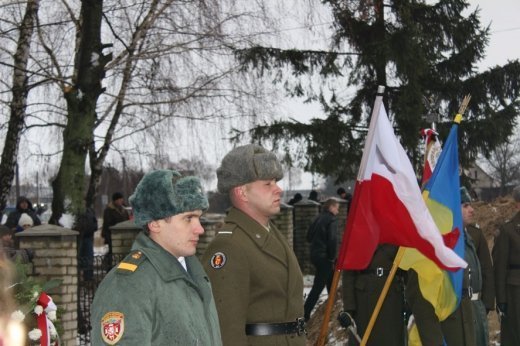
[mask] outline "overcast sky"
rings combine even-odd
[[[503,65],[509,60],[520,59],[520,25],[517,14],[520,14],[520,0],[481,0],[477,1],[470,1],[472,10],[478,6],[481,10],[480,12],[482,25],[490,25],[490,39],[485,58],[478,64],[478,68],[482,71],[497,65]],[[305,108],[309,113],[314,115],[320,113],[318,105],[302,106],[300,101],[294,100],[290,100],[284,108],[284,111],[293,116],[297,114],[301,114],[301,107]],[[311,189],[312,174],[307,173],[302,175],[302,183],[295,189]],[[287,188],[288,183],[285,178],[282,184]],[[321,180],[315,179],[316,183]]]

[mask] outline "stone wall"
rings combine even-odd
[[[309,226],[320,211],[320,203],[310,200],[302,200],[294,205],[294,241],[293,248],[303,274],[314,274],[314,268],[310,262],[310,249],[309,244],[306,240],[306,234]]]
[[[60,310],[61,308],[63,313],[60,317],[61,324],[63,328],[63,332],[60,336],[62,345],[69,346],[76,345],[77,329],[77,292],[78,288],[77,277],[77,245],[76,240],[78,232],[65,228],[53,225],[40,225],[28,229],[15,235],[21,249],[32,249],[34,252],[32,276],[37,280],[44,282],[53,279],[61,280],[61,285],[46,292],[53,300]]]
[[[142,228],[138,226],[132,220],[128,220],[119,223],[111,227],[112,245],[112,251],[115,258],[124,258],[130,251],[133,243],[138,234],[142,229]]]
[[[286,238],[288,242],[290,247],[292,248],[294,244],[294,239],[293,216],[293,207],[289,205],[281,203],[281,209],[280,213],[273,217],[272,221],[280,231]]]
[[[207,214],[201,219],[201,223],[205,230],[205,232],[200,236],[198,245],[197,246],[197,255],[200,259],[205,252],[208,246],[215,236],[220,228],[222,227],[225,214]]]

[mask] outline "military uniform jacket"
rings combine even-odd
[[[506,289],[507,285],[520,286],[520,213],[517,213],[511,220],[500,227],[500,231],[495,241],[493,252],[493,258],[495,271],[496,293],[496,299],[497,303],[506,303]]]
[[[141,232],[134,243],[131,253],[116,267],[109,272],[96,291],[92,307],[91,323],[92,327],[92,345],[158,345],[203,345],[207,346],[222,345],[217,314],[208,278],[198,260],[195,256],[186,257],[187,273],[177,259]]]
[[[501,334],[500,341],[502,346],[520,345],[520,213],[517,213],[511,220],[500,227],[500,231],[495,241],[495,245],[493,249],[493,256],[495,272],[495,277],[496,299],[497,304],[507,304],[507,309],[506,316],[501,319]]]
[[[305,336],[301,335],[250,336],[245,334],[245,325],[251,323],[272,323],[293,322],[298,318],[303,317],[303,278],[296,257],[282,235],[271,222],[269,231],[238,209],[231,208],[225,220],[224,225],[206,251],[202,261],[211,281],[220,321],[223,343],[230,346],[241,345],[305,345]]]
[[[464,270],[463,283],[462,281],[463,293],[459,305],[455,311],[442,322],[438,321],[433,305],[423,297],[420,290],[417,273],[413,270],[408,270],[408,279],[406,289],[406,297],[415,319],[421,341],[423,345],[443,345],[445,341],[448,346],[454,345],[459,346],[473,346],[477,345],[477,340],[476,327],[480,328],[480,324],[485,322],[479,321],[478,316],[475,315],[473,305],[471,300],[467,293],[470,285],[475,292],[481,292],[480,266],[475,247],[471,239],[465,238],[465,259],[468,263],[468,267]],[[470,283],[470,277],[469,272],[471,268],[473,279]]]
[[[487,241],[481,229],[471,225],[466,227],[466,229],[470,236],[473,242],[480,265],[482,282],[481,297],[485,307],[488,310],[494,310],[495,306],[495,297],[494,274],[493,266]]]
[[[384,244],[378,246],[367,269],[362,271],[344,271],[342,278],[342,294],[344,310],[353,313],[353,317],[357,325],[358,335],[362,338],[387,278],[398,249],[395,245]],[[403,273],[399,270],[391,284],[388,292],[366,345],[404,346],[404,310]],[[358,345],[356,338],[349,336],[349,345]]]

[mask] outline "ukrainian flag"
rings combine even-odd
[[[454,250],[460,257],[464,258],[464,238],[460,199],[460,186],[457,131],[462,116],[458,114],[430,179],[425,186],[423,192],[423,197],[430,212],[436,224],[443,236],[446,245]],[[421,292],[424,298],[430,302],[435,309],[436,314],[440,321],[444,320],[457,308],[460,301],[462,291],[463,269],[459,269],[453,272],[442,270],[433,262],[414,249],[407,248],[399,266],[404,270],[413,269],[417,272]]]

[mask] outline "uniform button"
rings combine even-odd
[[[256,234],[256,238],[260,239],[261,237],[261,235],[260,234]]]

